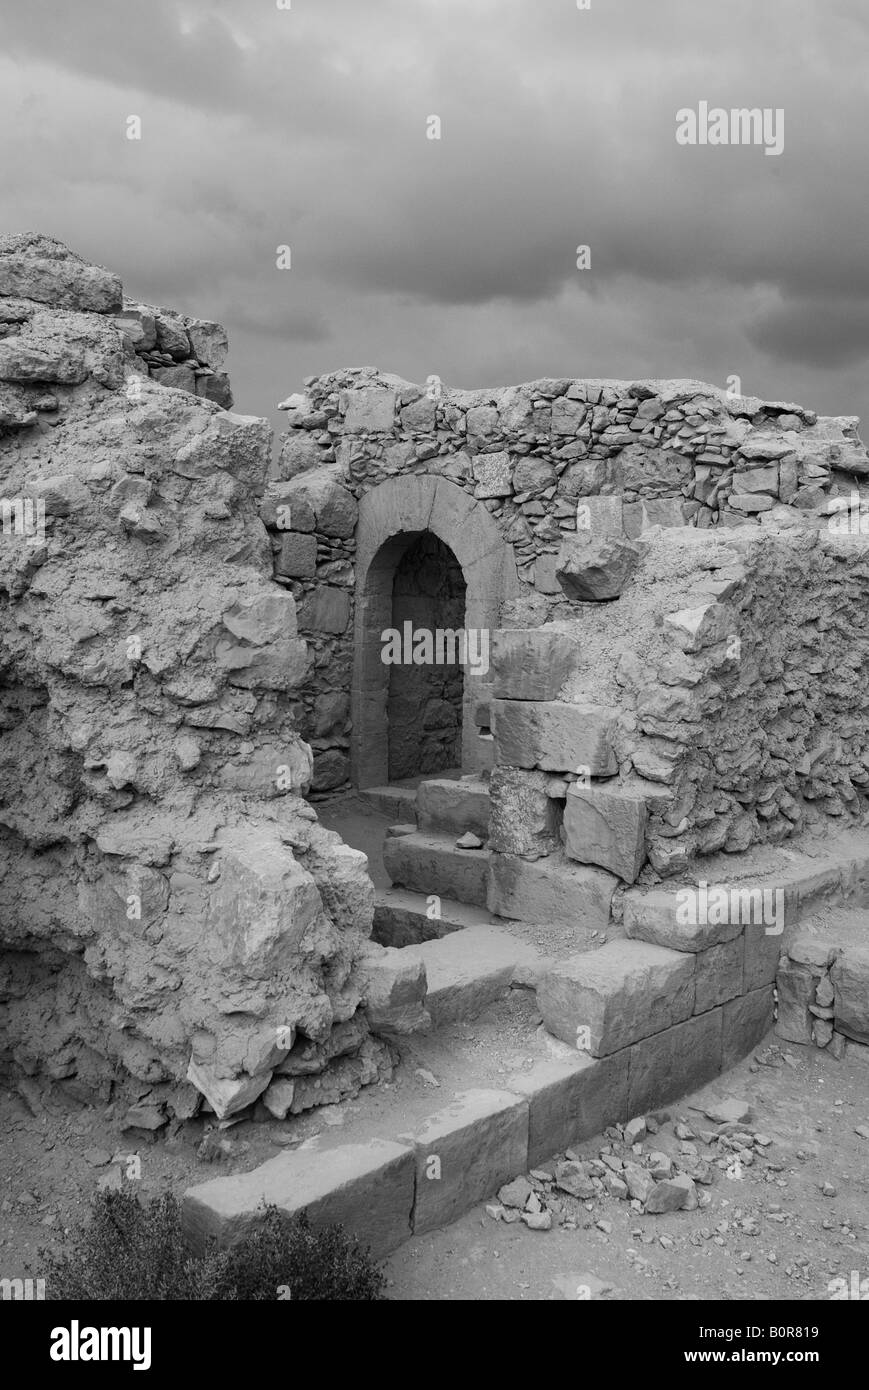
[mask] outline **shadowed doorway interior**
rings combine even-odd
[[[388,766],[390,781],[452,770],[461,767],[464,670],[458,659],[458,645],[447,637],[440,652],[435,645],[437,634],[457,632],[464,627],[466,586],[461,567],[450,549],[433,533],[424,532],[411,541],[396,565],[393,582],[391,626],[403,635],[408,622],[415,633],[429,632],[435,649],[433,661],[390,665],[387,709],[389,737]]]

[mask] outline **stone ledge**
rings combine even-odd
[[[445,1109],[429,1117],[414,1135],[416,1162],[416,1197],[413,1216],[414,1233],[419,1234],[448,1224],[478,1202],[493,1194],[502,1184],[528,1169],[529,1106],[526,1100],[511,1092],[481,1089],[462,1093]]]
[[[547,1030],[569,1045],[581,1045],[596,1057],[606,1056],[690,1017],[695,1003],[695,962],[692,956],[639,942],[616,940],[596,951],[573,956],[555,963],[538,986],[538,1002]]]
[[[194,1249],[201,1252],[209,1238],[215,1238],[221,1248],[231,1246],[258,1224],[264,1204],[273,1204],[291,1217],[305,1211],[314,1227],[338,1222],[370,1248],[375,1258],[381,1258],[410,1237],[414,1197],[414,1152],[410,1146],[379,1139],[363,1144],[350,1144],[324,1151],[314,1148],[281,1154],[248,1173],[217,1179],[186,1190],[183,1200],[183,1228]]]
[[[574,1144],[602,1132],[608,1125],[628,1120],[628,1049],[601,1059],[594,1059],[582,1053],[539,1063],[529,1072],[513,1074],[508,1080],[509,1088],[525,1096],[529,1104],[528,1162],[530,1167],[536,1166]]]
[[[647,891],[632,888],[624,894],[624,927],[628,937],[679,951],[696,952],[735,938],[748,926],[754,930],[771,917],[775,932],[764,933],[784,944],[802,919],[820,905],[854,901],[857,906],[869,904],[869,850],[864,854],[852,854],[843,859],[830,858],[818,868],[818,859],[792,855],[782,860],[781,869],[738,880],[707,882],[707,916],[719,916],[713,909],[713,894],[720,890],[743,895],[723,911],[731,920],[698,922],[696,909],[692,913],[686,891],[697,892],[698,884]]]
[[[183,1198],[184,1230],[194,1249],[201,1251],[211,1237],[222,1247],[230,1246],[260,1221],[264,1203],[273,1203],[290,1216],[306,1211],[315,1226],[339,1223],[368,1246],[379,1260],[412,1236],[451,1222],[512,1178],[612,1124],[652,1110],[707,1083],[759,1043],[772,1021],[772,988],[766,987],[662,1030],[599,1060],[578,1053],[540,1062],[529,1072],[512,1075],[505,1090],[476,1089],[457,1094],[447,1106],[420,1122],[411,1133],[323,1150],[316,1143],[276,1157],[249,1173],[219,1179],[188,1189]]]

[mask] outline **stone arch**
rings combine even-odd
[[[389,669],[381,660],[381,633],[391,626],[393,580],[396,566],[410,544],[427,530],[436,536],[452,551],[461,567],[466,586],[465,626],[493,633],[500,624],[503,601],[516,591],[518,583],[512,549],[485,505],[448,479],[425,473],[386,480],[360,498],[356,540],[356,588],[352,700],[351,773],[353,784],[360,787],[382,785],[388,781],[388,742],[387,709]],[[477,675],[466,671],[462,726],[462,772],[476,772],[487,766],[486,751],[475,721],[476,706],[490,698],[491,671]]]

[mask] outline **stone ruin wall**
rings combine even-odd
[[[305,798],[311,779],[311,752],[297,732],[295,691],[308,666],[292,594],[273,583],[268,538],[257,514],[272,452],[268,422],[229,413],[222,328],[126,301],[118,277],[80,260],[52,239],[27,236],[0,240],[0,468],[4,498],[45,500],[45,537],[17,535],[9,525],[0,538],[0,1058],[12,1075],[45,1073],[80,1098],[111,1097],[129,1107],[129,1125],[147,1130],[194,1113],[201,1101],[224,1116],[261,1097],[274,1115],[341,1098],[392,1067],[388,1044],[371,1036],[362,1004],[359,959],[369,949],[373,894],[364,856],[321,827]],[[178,364],[156,366],[154,343]]]
[[[321,827],[307,799],[348,784],[358,508],[384,483],[444,480],[463,499],[460,526],[471,535],[483,508],[511,560],[479,728],[490,727],[496,679],[506,680],[492,776],[492,908],[518,916],[535,906],[515,871],[588,855],[589,833],[577,771],[598,716],[614,739],[615,764],[593,767],[589,792],[624,808],[628,832],[590,858],[608,916],[617,884],[678,874],[692,856],[779,840],[809,824],[865,818],[867,777],[866,541],[831,534],[823,510],[865,482],[869,466],[853,420],[818,419],[800,408],[729,397],[701,383],[545,382],[483,393],[424,388],[364,370],[315,379],[286,403],[290,427],[274,464],[267,422],[231,413],[222,328],[125,299],[118,279],[42,237],[0,240],[0,458],[4,497],[45,499],[45,541],[0,535],[0,1060],[8,1072],[47,1075],[75,1094],[120,1100],[134,1128],[155,1128],[207,1106],[225,1117],[259,1101],[277,1116],[343,1097],[390,1071],[390,1003],[371,985],[373,892],[364,857]],[[637,566],[613,602],[579,602],[563,589],[580,504],[591,536],[639,546]],[[510,634],[539,690],[510,691]],[[424,1024],[413,980],[401,1028]]]
[[[260,512],[270,531],[277,579],[297,596],[301,629],[318,654],[302,690],[302,726],[315,751],[315,787],[327,791],[348,780],[355,569],[352,537],[359,499],[394,477],[446,478],[492,515],[515,559],[517,579],[505,596],[499,623],[506,629],[537,629],[549,623],[573,636],[572,654],[545,701],[602,709],[615,729],[618,766],[594,773],[592,790],[625,799],[628,838],[644,840],[642,881],[682,872],[692,857],[779,841],[811,825],[862,817],[869,787],[869,641],[864,620],[868,536],[838,536],[828,523],[831,510],[856,492],[866,500],[869,462],[853,418],[827,418],[793,405],[732,396],[700,382],[546,381],[489,391],[458,391],[361,370],[309,379],[305,394],[285,401],[289,426]],[[492,848],[500,852],[532,859],[561,852],[566,791],[580,758],[565,728],[546,716],[539,729],[508,741],[508,709],[501,708],[503,737],[494,741]],[[577,533],[577,515],[593,537],[608,534],[638,543],[639,567],[615,602],[569,599],[558,575]],[[641,871],[631,852],[592,860],[632,883]],[[574,807],[576,851],[594,827]],[[510,748],[530,748],[520,769]],[[497,891],[489,906],[509,906]]]

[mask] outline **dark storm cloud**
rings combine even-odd
[[[756,391],[850,414],[862,408],[869,274],[862,230],[869,174],[864,60],[868,25],[863,0],[736,0],[725,6],[682,0],[594,0],[588,13],[563,0],[292,0],[292,10],[234,0],[30,0],[0,12],[0,152],[4,164],[3,225],[39,227],[120,271],[131,294],[226,320],[239,408],[265,413],[308,372],[361,362],[468,385],[553,374],[698,374],[720,382],[735,371]],[[784,108],[786,148],[778,159],[757,148],[679,147],[675,140],[675,112],[704,99],[713,105]],[[125,117],[142,115],[143,141],[124,140]],[[292,245],[293,271],[276,270],[276,246]],[[435,113],[443,122],[441,141],[426,140],[426,119]],[[591,246],[591,271],[576,270],[577,245]]]
[[[787,303],[770,312],[749,329],[749,339],[764,351],[786,363],[802,363],[824,369],[865,361],[869,356],[869,302],[828,302],[814,298]]]

